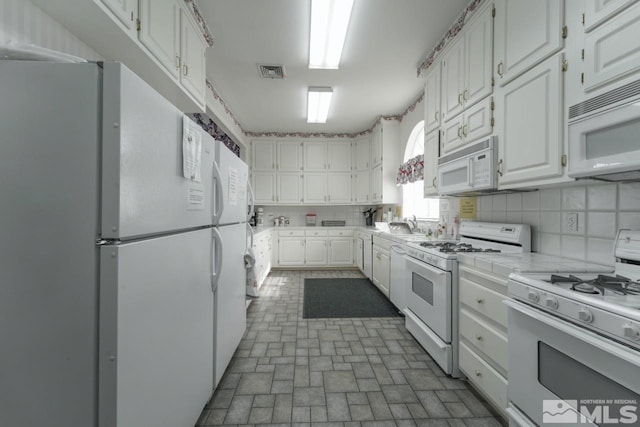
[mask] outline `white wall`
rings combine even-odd
[[[408,139],[417,123],[424,120],[424,100],[415,106],[414,110],[408,113],[403,118],[400,124],[400,148],[401,150],[399,158],[404,161],[404,155]]]
[[[613,251],[614,239],[619,228],[640,229],[640,183],[621,183],[619,184],[590,184],[582,186],[571,186],[524,193],[504,194],[478,197],[478,220],[493,222],[524,223],[532,225],[532,251],[563,256],[574,259],[609,265],[614,264]],[[568,214],[578,214],[578,231],[570,231],[567,225]]]
[[[81,57],[88,60],[98,60],[102,59],[98,54],[56,21],[28,0],[0,0],[0,46],[20,44],[31,44]]]

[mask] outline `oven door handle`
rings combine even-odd
[[[417,267],[424,270],[428,270],[431,275],[440,278],[446,276],[448,272],[432,267],[428,264],[417,260],[407,255],[404,255],[405,260],[411,263]]]
[[[555,317],[539,310],[531,308],[525,304],[511,299],[502,300],[508,307],[528,317],[538,321],[544,324],[590,345],[601,349],[608,353],[633,365],[640,367],[640,356],[635,352],[623,345],[615,342],[608,339],[604,339],[595,333],[583,328],[578,327],[567,321],[559,320]]]
[[[401,255],[406,255],[407,252],[400,246],[396,245],[391,246],[391,248],[392,251],[397,253]]]

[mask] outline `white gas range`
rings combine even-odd
[[[600,274],[573,272],[550,274],[512,274],[508,283],[509,299],[505,302],[509,307],[509,322],[508,343],[509,357],[508,412],[513,425],[530,426],[546,423],[564,423],[568,425],[585,425],[640,424],[640,231],[620,230],[615,245],[616,266],[609,274]]]
[[[404,285],[406,292],[406,306],[403,310],[407,329],[446,373],[454,377],[461,377],[458,365],[458,272],[457,256],[459,253],[482,252],[529,252],[531,239],[529,225],[474,222],[462,222],[460,229],[460,242],[436,242],[409,243],[405,261]]]

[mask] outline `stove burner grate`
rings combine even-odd
[[[640,295],[640,283],[633,281],[626,277],[618,275],[614,276],[602,275],[598,275],[597,278],[590,280],[585,280],[573,275],[567,277],[558,275],[551,275],[550,283],[555,284],[564,283],[571,284],[570,289],[579,292],[589,294],[604,294],[608,292],[620,295]]]

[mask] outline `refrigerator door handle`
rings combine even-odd
[[[254,232],[252,227],[247,222],[247,228],[249,232],[250,238],[250,243],[249,248],[252,248],[254,244]]]
[[[213,214],[213,222],[215,225],[223,213],[224,207],[224,194],[223,189],[222,178],[222,174],[217,162],[213,161],[213,166],[214,180],[216,184],[215,187],[215,200],[212,201],[215,203],[215,208]]]
[[[221,234],[217,228],[212,228],[212,249],[215,253],[215,270],[213,265],[210,272],[212,272],[211,279],[212,292],[216,292],[221,271],[222,267],[223,257],[223,243]],[[213,264],[214,258],[212,255],[211,260]]]
[[[250,207],[247,220],[248,221],[254,216],[255,212],[255,197],[253,189],[250,180],[247,181],[247,186],[250,199]],[[252,242],[253,244],[253,240],[252,238]]]

